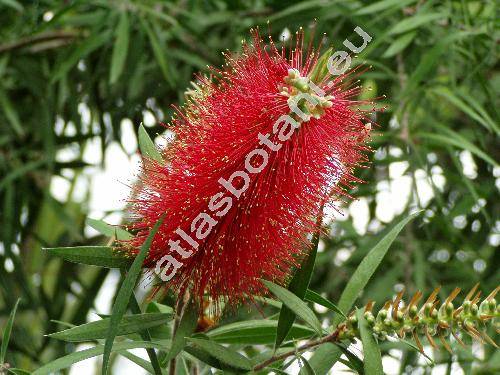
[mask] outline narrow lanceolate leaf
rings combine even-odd
[[[86,39],[75,49],[73,51],[70,56],[62,60],[61,58],[61,63],[57,66],[52,77],[51,83],[55,83],[68,73],[78,62],[92,52],[100,47],[107,42],[108,42],[111,36],[111,31],[106,31],[100,34],[95,34],[90,36]]]
[[[36,370],[31,375],[47,375],[55,373],[60,370],[69,367],[75,363],[79,362],[86,359],[101,355],[104,351],[104,346],[98,345],[95,347],[75,352],[50,362]],[[112,352],[141,348],[155,348],[160,349],[162,348],[161,344],[151,342],[135,341],[130,342],[122,342],[114,344],[111,349]]]
[[[363,4],[355,13],[355,15],[364,15],[376,13],[392,8],[401,8],[406,5],[417,1],[415,0],[381,0],[367,6]]]
[[[18,299],[14,306],[14,307],[11,312],[8,320],[6,324],[3,332],[2,341],[0,349],[0,364],[3,364],[5,362],[5,358],[7,351],[8,344],[9,342],[12,329],[15,316],[20,300],[21,299]]]
[[[97,231],[102,234],[109,237],[114,237],[118,240],[128,240],[132,238],[132,234],[121,228],[117,226],[112,225],[100,220],[89,218],[86,219],[86,224],[90,226]]]
[[[48,335],[49,337],[66,341],[87,341],[105,338],[109,328],[110,318],[106,318],[101,320],[88,323]],[[149,328],[158,326],[167,323],[171,318],[171,314],[153,313],[147,313],[143,314],[125,316],[118,325],[117,336],[139,332]]]
[[[302,365],[302,369],[305,375],[316,375],[316,373],[315,371],[306,359],[302,356],[300,356],[300,361]]]
[[[189,338],[188,341],[196,345],[196,346],[217,359],[223,363],[231,367],[238,369],[247,370],[251,370],[252,366],[251,362],[248,358],[237,352],[232,349],[228,348],[216,343],[209,340],[199,339],[193,338]]]
[[[359,265],[346,286],[340,298],[338,306],[343,311],[349,311],[352,307],[360,292],[366,285],[371,277],[377,269],[388,250],[391,245],[405,225],[421,213],[417,212],[401,220],[372,248]],[[341,319],[334,319],[336,325]]]
[[[123,268],[128,267],[131,263],[131,259],[124,257],[120,255],[110,247],[106,246],[82,246],[78,247],[43,248],[51,255],[56,256],[68,261],[82,264],[91,265],[109,268]]]
[[[183,349],[186,344],[186,338],[192,335],[196,328],[198,319],[198,311],[196,306],[191,302],[185,309],[184,313],[180,321],[176,331],[173,338],[170,350],[168,354],[162,364],[166,365],[167,362],[172,359],[180,353]]]
[[[381,56],[386,58],[394,56],[405,49],[413,40],[416,36],[418,32],[412,31],[414,32],[409,32],[398,37],[389,47],[384,53],[384,54]]]
[[[340,308],[330,301],[314,291],[313,291],[309,289],[307,291],[304,299],[310,302],[312,302],[316,303],[333,311],[339,314],[345,318],[347,318],[345,314],[339,309]]]
[[[111,62],[110,73],[110,83],[112,84],[116,82],[120,76],[123,70],[125,63],[127,55],[129,42],[129,23],[128,14],[125,10],[120,14],[120,19],[116,31],[116,38],[113,50]]]
[[[4,92],[0,87],[0,105],[6,117],[10,123],[14,131],[21,137],[24,133],[24,129],[19,119],[19,117],[12,103],[8,97],[6,92]]]
[[[300,268],[297,269],[288,287],[288,290],[293,293],[299,298],[303,300],[306,294],[311,278],[314,267],[319,241],[319,233],[316,233],[313,238],[312,248],[309,254],[302,264]],[[292,326],[294,321],[295,321],[296,315],[288,306],[283,305],[280,311],[276,336],[275,348],[279,347],[287,335]]]
[[[160,163],[164,162],[160,153],[156,147],[153,141],[152,141],[142,123],[139,128],[138,134],[139,146],[140,150],[143,155]]]
[[[166,215],[163,215],[154,226],[151,231],[132,264],[120,288],[113,308],[108,331],[106,336],[106,340],[104,348],[102,370],[103,375],[107,374],[109,359],[114,340],[118,332],[119,324],[126,310],[135,285],[138,277],[141,271],[142,265],[151,245],[153,239],[164,219]]]
[[[384,375],[382,365],[381,354],[378,345],[375,340],[371,331],[368,326],[366,321],[363,315],[363,310],[359,309],[356,312],[358,320],[358,323],[361,339],[363,345],[364,359],[364,370],[366,375]]]
[[[446,16],[446,14],[440,13],[429,13],[427,14],[417,14],[412,17],[406,18],[396,24],[389,32],[389,34],[398,34],[412,30],[424,24],[440,19],[444,19]]]
[[[207,336],[212,340],[219,343],[234,344],[256,345],[261,344],[270,344],[275,341],[278,322],[274,320],[261,319],[263,320],[252,320],[232,323],[218,327],[207,332]],[[304,339],[313,336],[315,331],[303,325],[294,324],[287,335],[287,339],[292,340]]]
[[[140,18],[141,25],[145,30],[148,36],[153,53],[156,59],[162,73],[164,77],[167,82],[172,85],[173,81],[169,74],[168,70],[167,61],[165,57],[165,53],[166,49],[161,44],[155,31],[149,24],[147,20]]]
[[[322,334],[321,324],[314,313],[307,305],[307,304],[294,294],[288,290],[267,280],[262,280],[262,283],[279,299],[299,317],[319,334]]]
[[[465,138],[454,132],[451,130],[449,131],[445,131],[446,134],[433,133],[429,132],[417,132],[415,135],[421,139],[425,139],[426,141],[430,141],[437,144],[447,144],[461,149],[470,151],[473,154],[490,164],[494,167],[498,167],[498,162],[491,157],[486,153],[479,148],[474,144]]]
[[[154,349],[148,348],[146,350],[150,359],[153,370],[154,375],[162,375],[162,370],[156,353]],[[134,295],[129,301],[129,306],[133,314],[142,314],[141,309]],[[140,329],[139,334],[142,340],[149,342],[152,341],[151,333],[147,327],[141,331]],[[167,314],[170,316],[172,314]],[[165,328],[167,327],[162,327]]]
[[[343,292],[339,301],[338,306],[342,311],[350,311],[360,291],[364,288],[384,257],[392,243],[405,225],[421,213],[418,212],[403,219],[399,222],[373,247],[360,264],[352,276]],[[318,374],[326,374],[331,367],[338,361],[342,353],[338,347],[331,344],[326,344],[317,349],[313,356],[309,361]],[[339,315],[334,317],[331,325],[335,326],[341,322],[343,318]]]

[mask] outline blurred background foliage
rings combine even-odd
[[[106,314],[95,302],[110,276],[108,270],[71,264],[45,255],[41,248],[103,243],[103,239],[84,225],[87,216],[119,221],[119,214],[90,204],[91,198],[115,188],[92,180],[99,171],[115,168],[114,158],[105,158],[111,147],[132,157],[136,148],[127,146],[144,120],[151,136],[165,132],[160,122],[169,122],[173,104],[181,104],[195,72],[208,72],[206,64],[218,66],[223,62],[221,51],[241,51],[241,41],[249,37],[249,28],[259,25],[264,36],[269,30],[276,41],[293,33],[301,26],[307,30],[315,24],[316,42],[324,32],[325,44],[341,50],[345,37],[356,43],[354,27],[360,26],[374,38],[354,62],[373,65],[362,77],[363,85],[373,87],[362,95],[366,98],[387,95],[378,102],[388,108],[377,115],[371,168],[360,170],[358,175],[367,182],[351,192],[361,200],[345,205],[345,216],[331,224],[331,236],[322,239],[311,288],[336,301],[348,279],[367,251],[392,223],[416,206],[425,210],[422,216],[407,226],[362,295],[361,301],[390,299],[400,288],[427,293],[440,284],[446,294],[456,285],[467,290],[479,281],[484,292],[495,288],[499,281],[500,203],[499,131],[498,6],[494,1],[449,0],[445,1],[388,0],[380,1],[217,1],[213,0],[143,1],[29,1],[1,0],[0,5],[0,295],[0,321],[5,321],[19,296],[21,300],[6,361],[31,370],[76,348],[43,336],[61,327],[54,320],[82,324],[94,310]],[[491,347],[474,360],[484,362],[478,374],[500,364]],[[404,351],[400,360],[401,372],[417,366],[417,355]],[[138,169],[129,169],[129,180],[114,181],[115,186],[131,181]],[[242,318],[260,314],[242,309]],[[451,371],[449,354],[442,359]],[[113,299],[113,284],[107,300]]]

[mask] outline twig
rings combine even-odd
[[[268,359],[257,365],[252,369],[255,371],[259,371],[265,368],[271,364],[278,361],[285,359],[291,356],[295,356],[296,354],[329,342],[337,342],[340,331],[338,327],[334,332],[320,339],[311,341],[297,348],[281,354],[272,356]]]
[[[0,53],[18,49],[31,45],[35,44],[42,43],[59,40],[59,41],[70,40],[74,39],[82,35],[78,32],[58,31],[53,32],[49,32],[28,37],[21,38],[15,41],[1,45],[0,46]]]
[[[187,304],[186,302],[189,300],[189,294],[187,290],[186,291],[183,297],[178,300],[176,308],[176,317],[174,321],[173,331],[172,333],[172,337],[174,337],[184,314]],[[169,375],[175,375],[176,371],[176,358],[174,357],[170,359],[169,368]]]

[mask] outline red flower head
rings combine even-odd
[[[365,125],[366,113],[356,108],[361,102],[350,99],[359,94],[360,87],[348,87],[352,74],[333,76],[327,73],[326,57],[319,58],[311,48],[303,52],[303,34],[298,32],[296,44],[290,52],[277,49],[272,41],[266,46],[255,31],[252,45],[244,45],[243,53],[237,57],[227,56],[224,70],[213,70],[215,80],[199,77],[199,86],[173,120],[175,139],[163,152],[164,164],[146,159],[141,183],[136,190],[131,209],[138,219],[130,226],[139,233],[130,243],[135,249],[142,244],[156,222],[166,212],[166,218],[154,238],[144,267],[154,268],[170,288],[190,291],[193,298],[200,301],[207,294],[214,301],[237,303],[266,292],[260,280],[264,278],[282,284],[311,248],[307,236],[316,230],[316,222],[324,203],[334,203],[356,179],[352,174],[355,167],[367,160],[363,154],[369,126]]]

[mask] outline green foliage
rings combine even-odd
[[[286,2],[281,0],[237,1],[60,1],[28,2],[1,0],[0,5],[0,320],[4,329],[0,360],[9,364],[11,373],[47,374],[64,370],[78,361],[106,353],[126,357],[153,374],[174,355],[178,373],[209,367],[235,371],[235,355],[249,359],[254,367],[307,342],[325,339],[355,306],[392,299],[401,284],[412,294],[419,290],[428,294],[438,285],[442,285],[441,300],[456,286],[469,290],[477,282],[485,295],[499,285],[498,218],[499,210],[499,93],[497,9],[495,1],[421,1],[411,0]],[[326,34],[325,48],[342,49],[346,37],[356,45],[360,38],[352,31],[359,25],[374,38],[353,63],[371,65],[360,84],[373,86],[363,97],[379,98],[386,111],[373,115],[375,133],[371,145],[375,152],[370,167],[356,172],[366,182],[351,191],[367,211],[368,223],[360,226],[346,203],[347,219],[335,221],[329,228],[331,235],[321,237],[315,262],[302,269],[304,276],[287,290],[271,285],[286,307],[275,301],[258,309],[242,309],[225,317],[203,335],[195,333],[198,316],[193,311],[184,318],[118,337],[122,325],[142,311],[131,297],[138,273],[137,266],[111,252],[110,243],[131,237],[127,230],[104,223],[113,212],[96,213],[89,204],[92,181],[112,148],[125,149],[123,119],[130,119],[142,154],[156,161],[160,153],[148,135],[163,133],[162,121],[169,123],[173,104],[181,105],[194,72],[208,73],[207,64],[221,66],[223,50],[238,52],[251,27],[258,26],[265,36],[268,22],[275,41],[286,27],[293,34],[300,25],[308,30],[315,17],[316,37]],[[313,356],[295,355],[269,363],[278,373],[294,359],[301,363],[303,374],[325,374],[337,361],[359,373],[378,367],[377,349],[383,358],[394,348],[402,353],[398,371],[430,371],[431,364],[420,361],[414,346],[372,342],[365,329],[361,335],[365,354],[364,364],[346,345],[327,341],[316,347]],[[101,334],[91,339],[96,346],[76,353],[74,346],[46,335],[87,327],[88,314],[96,310],[96,298],[108,277],[118,276],[119,269],[128,269],[126,289],[115,301],[114,315],[98,322],[114,322],[106,344]],[[451,373],[453,366],[461,366],[465,373],[497,373],[500,355],[493,345],[486,346],[482,357],[452,342],[453,357],[444,350],[425,349]],[[174,305],[171,296],[160,296],[157,304],[150,304],[144,314],[168,313]],[[405,191],[395,210],[386,192]],[[148,347],[149,360],[138,358],[127,350]],[[331,327],[318,338],[317,324],[329,320]],[[281,347],[272,352],[280,320]],[[102,154],[89,156],[86,150],[97,144]],[[58,180],[68,186],[67,192],[54,191]],[[155,125],[146,122],[146,115],[155,117]],[[96,229],[101,235],[89,234],[88,227]],[[417,218],[409,215],[416,210],[423,211]],[[105,220],[87,219],[88,214]],[[173,325],[181,323],[173,336]]]

